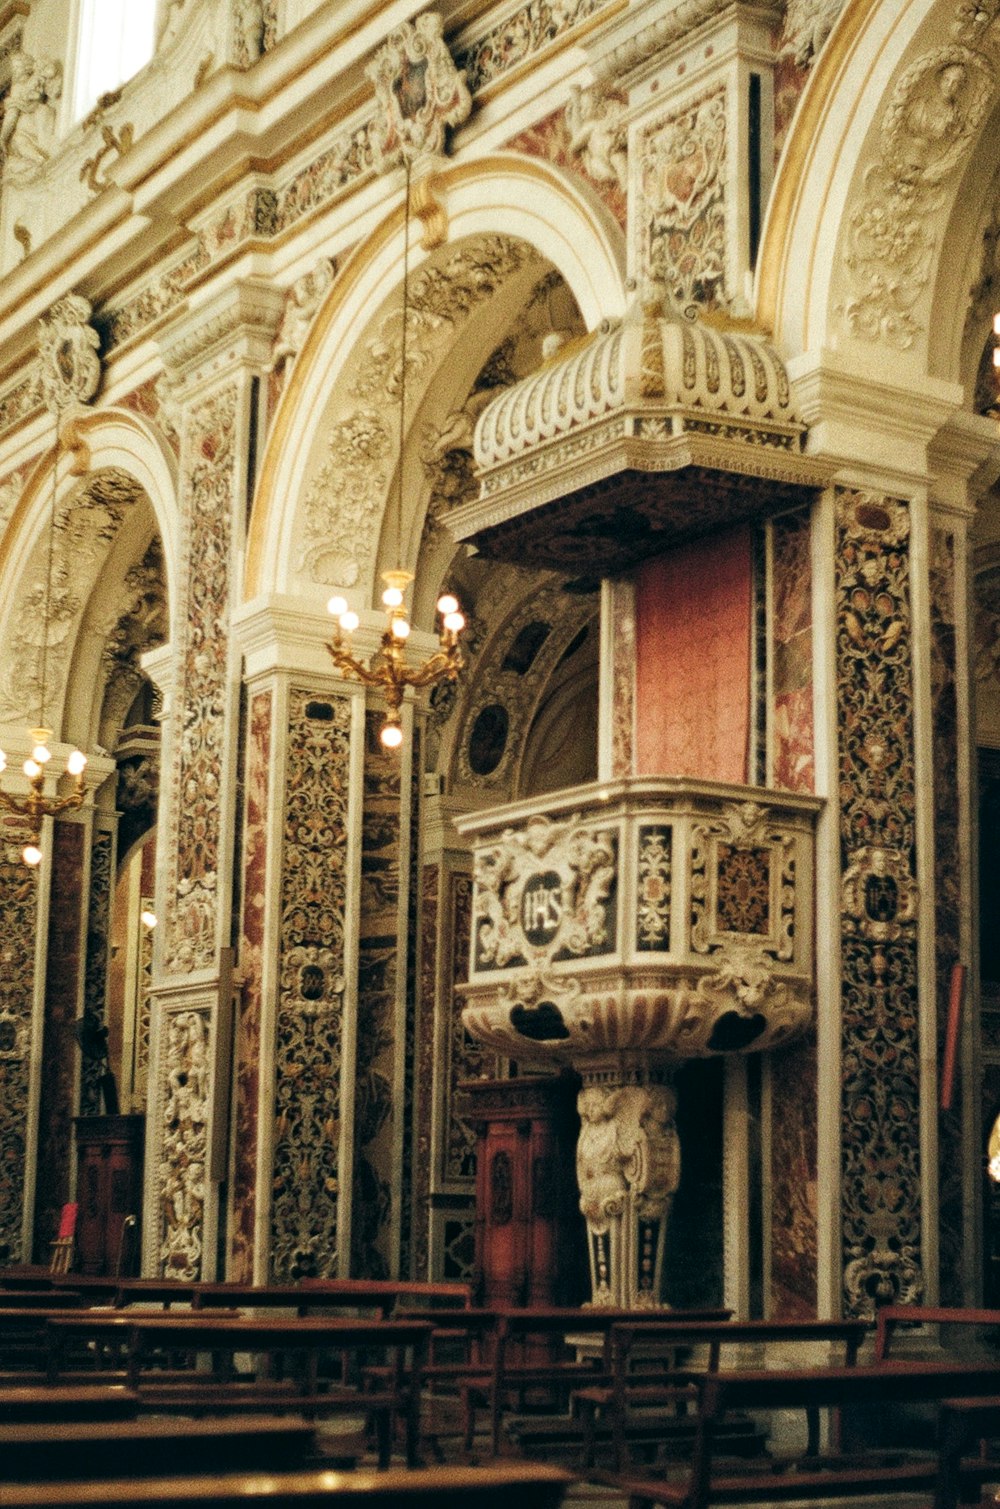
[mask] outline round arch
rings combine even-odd
[[[310,450],[335,385],[387,292],[402,282],[404,243],[403,206],[399,203],[375,231],[358,247],[335,281],[308,334],[283,393],[262,462],[249,534],[244,593],[247,600],[288,589],[287,575],[297,491],[306,472]],[[448,210],[448,246],[476,237],[501,235],[528,244],[555,268],[565,281],[589,330],[604,318],[620,317],[626,307],[624,234],[596,194],[546,163],[509,154],[450,167],[436,176],[434,187]],[[411,245],[410,274],[421,265],[422,250]]]
[[[83,489],[110,486],[130,499],[142,499],[143,509],[160,537],[168,603],[176,603],[179,566],[178,515],[176,505],[176,462],[166,443],[142,418],[126,410],[82,411],[65,420],[60,448],[49,447],[30,472],[0,547],[0,567],[10,588],[0,609],[0,660],[11,672],[0,688],[0,703],[10,701],[19,659],[18,635],[25,633],[26,595],[37,594],[37,567],[53,518],[53,503],[58,512]],[[81,600],[64,621],[65,652],[51,659],[51,670],[63,684],[52,682],[46,702],[60,713],[53,725],[59,733],[68,713],[66,678],[76,659],[79,640],[87,620],[87,604],[95,583],[110,561],[120,577],[130,563],[125,559],[150,532],[150,525],[137,521],[130,509],[113,533],[98,532],[88,539],[86,569],[78,556],[73,563],[83,587]],[[72,717],[84,742],[91,742],[90,709],[75,708]],[[23,699],[19,689],[14,698],[19,704]],[[72,541],[64,549],[72,554]]]
[[[758,260],[756,315],[787,358],[824,350],[837,352],[849,366],[870,363],[871,341],[863,338],[864,330],[878,339],[882,364],[956,380],[957,370],[944,373],[928,352],[938,302],[955,279],[955,266],[942,278],[948,230],[968,164],[990,133],[991,108],[984,95],[990,77],[975,46],[977,24],[970,8],[964,21],[955,0],[851,0],[842,11],[812,73],[799,104],[770,199]],[[886,211],[885,172],[894,172],[905,190],[908,173],[917,191],[905,224],[895,225]],[[927,106],[927,96],[956,65],[964,71],[959,99],[941,102],[936,122],[921,126],[917,111]],[[909,280],[902,302],[885,295],[885,308],[879,308],[877,235],[895,239],[880,260],[883,273],[890,266],[898,289]],[[902,167],[891,166],[889,154],[896,143],[907,143]],[[922,251],[907,265],[907,237],[918,237]]]

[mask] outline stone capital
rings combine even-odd
[[[187,305],[178,316],[158,337],[162,359],[168,378],[185,396],[232,372],[236,368],[265,368],[271,359],[274,338],[284,310],[284,293],[264,279],[247,279],[232,284],[197,306]]]

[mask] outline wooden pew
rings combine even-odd
[[[936,1452],[887,1462],[885,1452],[872,1451],[834,1455],[817,1462],[806,1456],[796,1463],[772,1461],[764,1471],[749,1465],[745,1471],[717,1470],[717,1452],[726,1415],[735,1410],[761,1411],[855,1407],[868,1409],[881,1404],[938,1403],[949,1396],[987,1397],[995,1391],[998,1374],[994,1363],[950,1361],[916,1362],[890,1360],[878,1366],[834,1366],[829,1368],[725,1371],[704,1374],[698,1383],[698,1422],[688,1474],[671,1479],[628,1473],[606,1475],[627,1497],[629,1509],[649,1509],[658,1504],[677,1509],[704,1509],[719,1502],[771,1504],[790,1500],[926,1492],[934,1487],[938,1471]]]
[[[1000,1310],[994,1309],[916,1305],[885,1305],[876,1311],[875,1359],[880,1363],[889,1356],[893,1340],[901,1327],[909,1327],[935,1325],[969,1329],[987,1327],[996,1328],[1000,1333]]]
[[[246,1285],[228,1282],[194,1285],[192,1291],[192,1307],[198,1309],[234,1305],[244,1308],[291,1308],[302,1316],[321,1309],[355,1309],[376,1316],[401,1315],[413,1306],[422,1309],[469,1308],[471,1291],[467,1284],[439,1284],[389,1280],[302,1280],[296,1284]]]
[[[315,1447],[315,1426],[298,1418],[228,1417],[175,1420],[159,1419],[118,1420],[110,1434],[102,1422],[0,1422],[0,1504],[6,1495],[2,1484],[43,1480],[168,1476],[181,1461],[191,1473],[264,1470],[277,1471],[300,1467]]]
[[[1000,1436],[1000,1395],[977,1399],[943,1399],[941,1405],[938,1427],[938,1465],[934,1495],[934,1509],[957,1509],[958,1504],[977,1501],[984,1482],[1000,1481],[1000,1461],[996,1452],[988,1453],[985,1448],[986,1438]],[[979,1448],[974,1456],[969,1450],[975,1443]]]
[[[316,1471],[281,1474],[233,1474],[137,1481],[109,1481],[12,1485],[4,1489],[4,1509],[67,1509],[90,1505],[119,1509],[246,1509],[248,1501],[305,1509],[512,1509],[558,1509],[572,1477],[559,1467],[532,1463],[505,1463],[485,1468],[447,1467],[371,1472],[359,1470],[351,1472]]]
[[[192,1311],[164,1311],[156,1306],[122,1311],[96,1310],[45,1312],[42,1339],[44,1354],[44,1377],[48,1383],[95,1381],[131,1383],[130,1348],[135,1327],[144,1321],[165,1322],[170,1328],[169,1334],[178,1338],[177,1351],[187,1350],[181,1336],[192,1327],[203,1322],[204,1317]],[[215,1314],[218,1320],[240,1321],[243,1312],[232,1310]],[[5,1318],[0,1311],[0,1327]]]
[[[604,1412],[610,1416],[615,1469],[622,1472],[626,1464],[630,1414],[636,1407],[650,1411],[660,1407],[683,1411],[690,1400],[690,1383],[703,1371],[718,1371],[723,1347],[746,1346],[821,1344],[841,1349],[844,1365],[853,1367],[870,1328],[864,1320],[808,1320],[693,1323],[670,1311],[654,1320],[647,1316],[616,1322],[610,1332],[610,1377],[606,1382],[591,1383],[573,1393],[573,1407],[579,1411],[585,1427],[585,1465],[594,1465],[598,1419]],[[695,1361],[679,1371],[674,1364],[678,1348],[707,1348],[705,1362]],[[819,1442],[819,1419],[816,1410],[808,1415],[809,1453],[815,1455]],[[644,1371],[636,1371],[635,1360],[641,1350],[655,1358],[656,1348],[662,1348],[662,1363],[658,1370],[651,1361]]]
[[[136,1319],[127,1313],[107,1319],[127,1329],[128,1385],[137,1391],[144,1407],[185,1412],[196,1410],[214,1413],[295,1408],[312,1418],[334,1414],[354,1414],[368,1417],[375,1425],[380,1466],[389,1465],[393,1422],[400,1419],[404,1427],[407,1463],[413,1465],[420,1461],[420,1412],[419,1377],[425,1361],[431,1326],[420,1322],[307,1317],[285,1320],[274,1318],[217,1318],[187,1311],[183,1315]],[[326,1353],[355,1359],[359,1386],[365,1351],[389,1351],[392,1373],[383,1388],[364,1388],[322,1377],[318,1366]],[[58,1377],[58,1357],[69,1339],[85,1334],[80,1318],[60,1318],[49,1323],[54,1362],[51,1376]],[[191,1368],[166,1375],[157,1369],[164,1356],[182,1353],[192,1359],[205,1352],[215,1359],[213,1371],[203,1375]],[[267,1358],[247,1380],[236,1373],[233,1360],[236,1353]],[[295,1365],[290,1377],[283,1377],[277,1364],[291,1359]]]
[[[137,1414],[140,1400],[138,1394],[121,1384],[103,1386],[90,1384],[84,1386],[43,1384],[39,1386],[0,1387],[0,1422],[10,1425],[20,1422],[30,1423],[67,1421],[98,1421],[105,1425],[110,1422],[132,1418]]]
[[[560,1307],[545,1309],[506,1308],[499,1311],[489,1375],[471,1377],[463,1383],[467,1449],[472,1450],[475,1428],[475,1400],[484,1399],[490,1414],[490,1445],[493,1456],[499,1455],[502,1447],[502,1425],[507,1397],[522,1399],[528,1390],[544,1390],[567,1399],[575,1386],[608,1385],[611,1380],[609,1339],[613,1326],[624,1321],[635,1321],[639,1312],[609,1308]],[[722,1323],[730,1312],[715,1308],[668,1312],[677,1324]],[[590,1355],[580,1355],[579,1343],[589,1336],[594,1344]]]

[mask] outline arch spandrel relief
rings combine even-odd
[[[135,506],[141,494],[133,478],[120,469],[108,468],[90,477],[59,500],[55,511],[51,601],[48,619],[47,658],[50,698],[43,720],[55,728],[61,727],[59,713],[66,689],[66,677],[81,619],[101,570],[128,512]],[[45,519],[22,566],[19,590],[13,594],[0,629],[0,643],[5,646],[0,683],[0,721],[18,723],[36,698],[45,634],[44,598],[48,547],[48,511],[45,507]],[[35,508],[40,511],[48,500],[40,495]]]

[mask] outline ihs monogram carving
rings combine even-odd
[[[209,1021],[206,1014],[194,1010],[171,1013],[166,1022],[166,1061],[161,1126],[159,1258],[163,1276],[192,1282],[201,1276],[209,1103]]]
[[[410,160],[422,155],[440,154],[444,149],[447,129],[463,122],[471,111],[471,97],[466,86],[464,73],[456,68],[442,36],[442,19],[437,13],[428,12],[394,30],[365,72],[373,84],[381,111],[373,123],[371,142],[376,168],[380,171],[401,157]]]
[[[956,174],[994,96],[996,68],[985,55],[964,44],[968,41],[985,41],[996,20],[995,7],[978,7],[978,13],[963,5],[952,28],[954,44],[927,52],[899,78],[881,122],[877,159],[866,171],[864,200],[851,216],[846,264],[855,292],[842,306],[850,330],[861,337],[908,350],[925,327],[915,310],[929,280],[941,228],[934,219],[946,203],[945,184]]]
[[[101,363],[98,354],[99,334],[89,323],[92,311],[89,301],[79,294],[70,293],[56,303],[39,322],[38,373],[42,399],[48,411],[59,414],[75,403],[85,403],[95,395],[101,377]]]
[[[726,86],[722,84],[674,114],[649,125],[639,138],[640,179],[639,212],[643,219],[642,249],[643,275],[664,283],[679,308],[716,303],[725,291]]]
[[[496,847],[478,851],[475,860],[475,968],[499,968],[560,957],[575,957],[610,952],[615,946],[614,894],[617,876],[617,834],[581,826],[576,820],[557,824],[540,817],[529,822],[524,830],[507,830]]]

